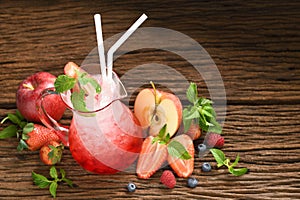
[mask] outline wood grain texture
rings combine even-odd
[[[205,156],[202,160],[196,156],[194,175],[199,179],[200,185],[194,189],[186,188],[186,179],[178,178],[176,187],[172,190],[165,189],[159,182],[162,169],[148,180],[138,180],[135,174],[123,172],[116,175],[96,175],[88,173],[78,166],[66,148],[62,164],[58,165],[66,170],[68,175],[76,185],[74,189],[61,184],[58,189],[58,199],[122,199],[126,198],[137,199],[300,199],[300,158],[299,154],[300,144],[300,36],[300,1],[223,1],[159,1],[149,0],[141,2],[131,1],[93,1],[89,2],[68,0],[48,1],[36,1],[0,1],[0,120],[15,110],[15,93],[20,82],[26,77],[38,71],[47,71],[56,75],[61,74],[63,66],[69,61],[81,63],[85,57],[96,45],[96,41],[93,18],[94,13],[102,13],[104,38],[108,38],[127,29],[144,11],[150,18],[142,25],[146,27],[162,27],[178,31],[189,36],[201,44],[210,55],[218,67],[226,90],[227,104],[226,120],[224,124],[224,135],[226,143],[223,150],[232,160],[239,153],[241,157],[240,166],[247,166],[251,172],[241,177],[234,177],[228,174],[225,168],[217,169],[211,156]],[[52,199],[48,191],[34,186],[31,177],[31,170],[47,175],[49,169],[39,161],[38,152],[16,152],[17,139],[0,140],[0,199]],[[129,70],[146,63],[157,63],[169,66],[178,71],[188,80],[198,83],[200,94],[209,98],[209,92],[203,79],[187,61],[173,53],[155,49],[145,49],[131,52],[118,58],[114,64],[114,69],[122,77]],[[184,96],[185,88],[178,82],[154,71],[163,89],[167,79],[177,89],[175,93]],[[213,164],[213,170],[210,174],[201,172],[201,165],[205,160]],[[134,193],[127,193],[125,186],[130,181],[135,182],[139,189]],[[67,113],[62,121],[66,124],[70,123],[71,114]],[[135,91],[134,84],[127,84],[128,90]],[[130,98],[131,106],[136,93]],[[201,143],[202,138],[194,143]],[[216,90],[221,86],[215,85]]]

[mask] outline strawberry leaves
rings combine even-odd
[[[71,180],[66,178],[66,174],[64,170],[62,169],[60,169],[61,178],[59,178],[58,172],[54,166],[53,165],[50,169],[50,170],[49,174],[52,179],[48,179],[48,178],[40,174],[38,174],[32,171],[32,176],[34,184],[38,186],[40,188],[45,188],[49,187],[49,191],[52,196],[53,197],[55,198],[58,185],[59,182],[63,182],[67,183],[70,187],[73,187],[73,184]]]
[[[220,168],[218,167],[226,166],[228,169],[229,173],[230,173],[236,176],[240,176],[248,172],[248,169],[246,168],[237,168],[239,169],[233,168],[237,165],[240,158],[238,154],[235,160],[232,164],[230,164],[230,160],[228,157],[227,159],[225,155],[221,150],[217,149],[213,149],[215,148],[211,149],[210,150],[210,151],[213,155],[217,163],[217,167]]]
[[[199,97],[198,96],[197,85],[194,83],[190,83],[190,85],[186,93],[187,98],[192,105],[190,105],[183,110],[183,118],[184,132],[187,132],[190,127],[193,120],[194,120],[198,121],[199,125],[200,126],[202,130],[207,131],[218,133],[220,134],[222,131],[222,129],[220,125],[216,120],[216,114],[212,106],[213,102],[210,100],[205,98]]]

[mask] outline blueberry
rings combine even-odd
[[[206,162],[202,164],[202,171],[207,172],[211,171],[211,165],[208,163]]]
[[[198,180],[195,178],[188,178],[187,182],[188,186],[188,187],[193,188],[195,188],[198,184]]]
[[[129,192],[134,192],[136,189],[136,185],[133,183],[128,183],[127,188]]]
[[[206,150],[206,145],[204,144],[199,144],[198,147],[198,151],[201,152],[205,152]]]

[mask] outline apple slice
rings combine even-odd
[[[153,116],[153,111],[155,107],[155,100],[153,92],[152,93],[151,89],[142,89],[144,90],[140,91],[136,98],[134,106],[134,113],[138,120],[139,120],[140,124],[143,129],[148,128],[151,122],[151,116]]]
[[[149,134],[153,136],[157,136],[161,128],[166,124],[167,126],[167,130],[171,138],[175,134],[179,127],[181,123],[182,117],[182,106],[180,101],[178,97],[170,93],[156,90],[154,86],[154,89],[144,89],[137,95],[134,106],[134,112],[141,125],[144,129],[149,127]]]

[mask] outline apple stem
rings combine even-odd
[[[156,88],[153,82],[151,80],[150,83],[154,90],[155,103],[156,107],[159,103],[159,100],[156,93]]]
[[[32,84],[25,84],[24,82],[23,87],[27,88],[31,90],[34,90],[34,86],[33,88]]]

